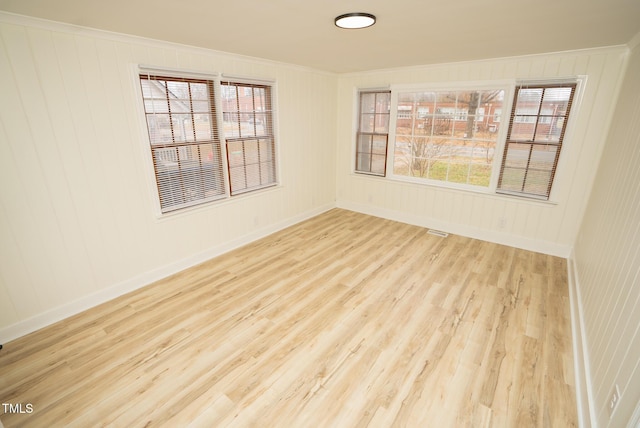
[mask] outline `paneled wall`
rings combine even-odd
[[[600,427],[625,427],[636,405],[640,406],[640,147],[640,34],[635,39],[624,81],[585,216],[579,231],[574,254],[577,280],[582,298],[586,345],[590,361],[594,417]],[[621,399],[611,419],[607,405],[616,383],[621,393]]]
[[[335,199],[335,130],[337,78],[332,74],[234,55],[79,28],[0,13],[0,343],[22,334],[297,221],[332,207]],[[160,218],[154,211],[154,188],[145,126],[135,85],[137,64],[276,80],[280,187]]]
[[[342,207],[463,235],[561,256],[568,256],[575,239],[594,177],[623,70],[626,47],[610,48],[419,67],[344,75],[339,78],[338,104],[337,205]],[[356,100],[355,91],[359,88],[373,88],[399,84],[436,83],[522,79],[560,78],[578,75],[588,76],[581,101],[572,114],[573,127],[565,142],[552,194],[553,203],[528,201],[512,197],[489,195],[353,174]]]

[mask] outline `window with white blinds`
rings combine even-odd
[[[242,83],[231,81],[222,81],[221,86],[221,97],[229,183],[231,196],[277,184],[276,177],[275,140],[273,124],[272,89],[271,85]]]
[[[497,192],[548,200],[556,171],[570,112],[576,89],[576,82],[569,83],[534,85],[521,85],[516,87],[515,94],[497,188]]]
[[[184,73],[184,77],[179,77],[180,72],[153,72],[144,70],[139,76],[145,117],[161,212],[164,213],[276,185],[276,160],[273,118],[272,86],[268,84],[227,81],[222,82],[195,74]]]
[[[388,90],[383,91],[362,91],[359,95],[359,111],[356,150],[356,159],[355,172],[376,175],[384,176],[386,169],[390,111],[391,92]]]
[[[220,140],[216,122],[216,112],[214,99],[214,82],[209,80],[169,77],[145,74],[140,79],[147,127],[161,209],[163,213],[225,197],[225,182]]]
[[[392,85],[390,90],[362,89],[358,91],[357,131],[355,141],[355,172],[383,177],[406,182],[481,192],[516,196],[545,201],[550,198],[568,125],[578,90],[582,91],[585,83],[581,76],[566,79],[548,80],[466,82],[426,85]]]

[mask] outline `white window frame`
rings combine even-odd
[[[432,186],[464,190],[489,194],[494,194],[497,185],[506,136],[506,127],[500,126],[494,151],[494,156],[491,165],[491,174],[490,181],[487,187],[415,177],[394,174],[393,169],[395,161],[395,150],[398,103],[398,96],[400,92],[459,91],[472,90],[504,89],[503,112],[510,111],[515,83],[514,79],[502,80],[461,82],[434,83],[405,85],[406,84],[391,85],[391,114],[389,128],[389,141],[387,155],[387,164],[386,177],[394,180]]]
[[[280,179],[281,175],[278,116],[277,83],[276,79],[261,79],[250,77],[225,74],[217,72],[203,72],[138,64],[132,64],[131,73],[134,84],[136,109],[140,127],[140,149],[145,160],[144,167],[147,185],[152,196],[155,217],[159,219],[170,216],[179,215],[190,211],[247,197],[281,187]],[[224,185],[225,192],[217,198],[176,209],[163,211],[158,188],[145,115],[144,100],[140,83],[140,76],[146,74],[163,76],[167,77],[208,80],[213,82],[216,113],[215,119],[221,144],[221,150]],[[272,119],[274,143],[275,179],[274,184],[253,189],[234,195],[230,194],[229,177],[223,116],[221,101],[222,81],[271,86]]]
[[[557,183],[562,181],[563,172],[567,157],[566,152],[570,150],[570,146],[573,139],[574,129],[579,113],[582,100],[587,79],[586,75],[578,75],[565,77],[544,79],[520,79],[516,81],[513,90],[511,103],[509,109],[510,113],[513,109],[513,101],[515,101],[515,88],[521,86],[536,86],[564,85],[575,84],[575,88],[571,110],[566,118],[568,120],[555,169],[551,182],[551,190],[548,197],[525,193],[513,192],[506,190],[499,190],[496,183],[496,188],[494,194],[502,196],[514,197],[525,200],[556,204],[554,195],[557,188],[560,187]],[[506,150],[506,140],[507,134],[502,142],[503,147],[502,156],[504,156],[504,150]],[[510,128],[508,123],[506,129]]]
[[[218,112],[219,117],[223,120],[218,123],[222,123],[223,129],[221,133],[225,149],[224,153],[225,155],[226,178],[228,183],[228,190],[230,197],[236,197],[245,194],[249,194],[260,190],[274,187],[279,185],[279,179],[280,175],[278,153],[278,140],[276,121],[276,110],[275,93],[277,89],[275,82],[222,75],[217,82],[219,90],[218,94],[222,94],[222,87],[227,86],[222,83],[229,82],[240,85],[245,85],[268,86],[270,95],[269,103],[271,106],[271,120],[273,145],[274,178],[274,182],[238,190],[232,192],[231,175],[228,163],[229,155],[227,148],[230,143],[224,132],[224,112],[220,102],[218,105],[220,108]],[[261,138],[258,135],[256,139]],[[247,177],[245,170],[245,178]]]
[[[390,87],[385,87],[383,88],[369,88],[355,91],[354,97],[355,101],[354,112],[356,119],[354,123],[353,132],[355,136],[355,143],[352,150],[351,169],[352,173],[377,177],[384,177],[386,172],[388,159],[389,143],[389,129],[391,114],[391,110],[389,113],[389,122],[387,125],[387,134],[379,133],[378,136],[386,135],[385,167],[383,172],[379,173],[371,171],[367,171],[358,169],[358,156],[359,150],[358,146],[361,133],[361,120],[362,116],[361,107],[361,97],[363,93],[388,93],[390,98]],[[368,134],[372,135],[375,133],[370,133]],[[390,103],[388,108],[391,108]]]
[[[563,178],[567,155],[573,140],[574,128],[577,121],[587,79],[585,75],[571,75],[571,76],[542,79],[508,79],[485,81],[473,81],[415,84],[395,84],[385,88],[391,91],[391,99],[386,166],[385,176],[379,176],[369,175],[369,177],[412,183],[422,185],[460,190],[492,195],[498,197],[516,198],[536,203],[556,204],[554,196],[555,192]],[[395,153],[396,131],[398,116],[398,92],[421,91],[455,91],[481,89],[505,89],[502,107],[491,112],[492,121],[500,124],[491,169],[491,176],[489,186],[485,187],[394,174]],[[558,83],[576,83],[573,105],[565,132],[563,148],[559,157],[551,191],[548,198],[541,199],[531,195],[515,195],[504,192],[498,192],[497,187],[502,166],[511,112],[515,96],[515,88],[521,84],[534,85],[538,84],[547,85]],[[362,92],[380,90],[381,88],[372,88],[363,87],[354,89],[354,99],[358,100],[358,95]],[[356,135],[359,111],[359,102],[355,102],[354,116],[355,122],[353,135]],[[362,176],[367,176],[356,171],[352,165],[350,173]],[[355,137],[352,144],[358,144]]]

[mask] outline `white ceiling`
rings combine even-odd
[[[549,52],[625,44],[640,32],[640,0],[458,0],[454,1],[414,0],[236,0],[0,0],[0,10],[73,24],[296,64],[333,72],[348,72]],[[334,16],[355,11],[374,13],[379,19],[375,26],[361,30],[341,30],[333,25]]]

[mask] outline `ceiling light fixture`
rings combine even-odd
[[[374,15],[367,13],[359,13],[349,13],[341,15],[335,18],[335,25],[341,28],[350,29],[356,29],[365,28],[371,26],[376,22],[376,18]]]

